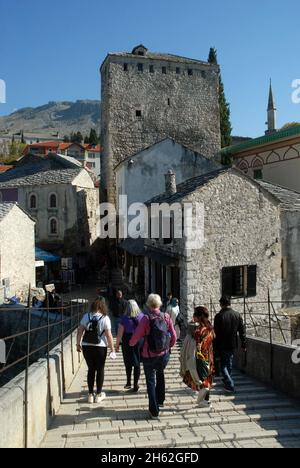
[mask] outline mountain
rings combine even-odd
[[[75,102],[64,101],[60,102],[52,101],[45,105],[34,108],[29,107],[21,109],[7,116],[0,117],[0,135],[11,135],[19,132],[23,130],[26,133],[47,134],[52,135],[58,132],[61,136],[68,135],[72,132],[79,131],[84,135],[89,133],[91,128],[96,129],[97,133],[100,133],[100,101],[94,100],[79,100]]]

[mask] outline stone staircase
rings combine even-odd
[[[228,447],[232,448],[265,447],[300,447],[300,407],[298,403],[240,373],[235,373],[237,391],[235,395],[226,396],[223,392],[220,378],[216,378],[216,384],[212,392],[212,410],[196,408],[196,394],[182,384],[179,374],[179,348],[175,348],[172,352],[170,363],[166,371],[166,382],[167,392],[165,406],[160,415],[159,421],[148,419],[148,403],[143,372],[140,384],[141,390],[137,395],[124,391],[125,375],[121,353],[116,361],[107,360],[104,390],[108,398],[99,405],[87,405],[86,366],[83,364],[52,425],[46,435],[42,447],[123,448],[127,447],[160,448],[176,447],[181,448],[193,448]]]

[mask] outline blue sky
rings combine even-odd
[[[231,105],[232,120],[234,134],[254,136],[264,134],[269,80],[272,76],[278,112],[278,125],[282,125],[288,121],[300,121],[300,105],[292,104],[292,81],[300,78],[299,36],[300,0],[253,0],[248,2],[236,0],[123,0],[0,0],[0,78],[7,82],[7,104],[0,104],[0,115],[5,115],[21,107],[41,105],[53,100],[100,99],[99,66],[109,51],[131,51],[134,46],[141,43],[153,51],[167,52],[206,60],[210,46],[217,47],[227,98]]]

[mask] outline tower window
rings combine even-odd
[[[206,71],[202,70],[201,73],[202,78],[206,78]]]
[[[140,50],[139,52],[138,50],[138,55],[140,56],[144,56],[144,52]]]
[[[142,111],[140,110],[136,110],[136,117],[140,118],[141,116],[142,118]]]
[[[188,76],[192,76],[193,74],[193,70],[192,69],[188,69]]]
[[[49,222],[50,231],[50,235],[57,235],[58,233],[58,222],[56,218],[51,218]]]
[[[56,194],[50,194],[49,199],[49,208],[57,208],[57,198]]]
[[[178,67],[176,67],[176,74],[178,74],[178,76],[181,72],[180,68]]]
[[[124,63],[123,68],[126,73],[128,70],[128,64],[126,63]]]
[[[138,63],[138,70],[139,72],[143,72],[143,64],[142,63]]]
[[[162,74],[167,74],[167,69],[164,65],[162,68]]]
[[[168,98],[168,106],[170,106],[170,98]]]
[[[149,66],[149,71],[150,73],[154,73],[154,66],[152,65]]]

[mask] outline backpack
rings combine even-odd
[[[160,354],[160,353],[169,351],[170,346],[171,336],[169,332],[168,326],[165,320],[165,314],[161,313],[157,316],[154,316],[152,313],[147,314],[149,318],[150,330],[149,334],[147,336],[147,340],[149,351],[155,354]]]
[[[99,322],[102,320],[103,316],[99,317],[101,318],[95,317],[91,317],[90,313],[89,316],[89,321],[87,325],[84,337],[84,341],[89,344],[98,345],[101,343],[101,339],[103,334],[104,334],[105,330],[104,329],[100,335],[99,330]]]

